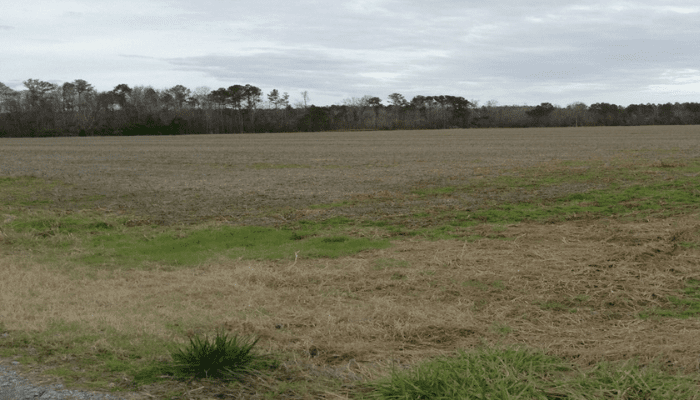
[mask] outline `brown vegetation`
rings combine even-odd
[[[448,240],[392,239],[392,247],[335,259],[289,259],[272,261],[213,259],[197,267],[175,270],[158,264],[149,270],[90,270],[72,266],[67,274],[68,260],[57,260],[56,265],[41,265],[29,252],[4,250],[0,256],[2,317],[9,331],[42,331],[52,320],[74,321],[96,330],[106,325],[137,338],[140,333],[182,342],[187,338],[174,337],[167,324],[185,323],[193,334],[219,329],[261,336],[260,348],[295,355],[297,362],[287,362],[292,375],[313,379],[330,370],[352,371],[366,380],[385,375],[389,359],[408,366],[434,356],[485,343],[524,344],[582,365],[636,357],[645,364],[657,358],[674,371],[700,373],[700,322],[697,318],[639,319],[640,312],[663,306],[691,279],[700,279],[700,249],[681,247],[680,242],[700,241],[700,222],[697,207],[681,215],[641,219],[579,217],[556,223],[530,222],[500,226],[481,224],[469,229],[480,240]],[[306,218],[320,220],[333,216],[379,218],[459,207],[482,208],[523,197],[555,196],[584,190],[577,185],[554,187],[548,192],[522,193],[505,188],[497,193],[473,193],[468,197],[421,198],[412,191],[485,181],[528,169],[544,175],[563,168],[562,161],[578,161],[583,169],[595,164],[612,170],[637,165],[671,168],[698,156],[696,126],[523,130],[467,130],[177,137],[152,139],[116,138],[45,139],[40,142],[5,138],[0,149],[0,175],[9,176],[35,175],[65,182],[35,196],[53,200],[51,207],[64,212],[95,195],[104,196],[93,203],[103,212],[132,214],[134,220],[160,221],[164,226],[186,223],[279,225]],[[156,394],[185,383],[162,383],[145,388],[133,398],[150,398],[142,393]],[[190,394],[192,399],[233,390],[212,384]],[[324,398],[342,398],[358,389],[349,382]],[[316,208],[312,205],[348,201],[344,207]],[[70,365],[70,360],[46,359],[47,365]],[[412,217],[416,225],[432,225],[430,218]],[[356,230],[356,235],[379,235],[378,230]],[[113,350],[110,343],[97,341],[95,345]],[[260,387],[273,384],[257,377]],[[572,174],[580,167],[566,166]]]

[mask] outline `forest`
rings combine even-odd
[[[414,96],[410,101],[398,93],[389,94],[386,105],[379,97],[367,96],[342,100],[342,104],[320,107],[308,103],[308,92],[301,92],[302,100],[290,105],[289,94],[273,89],[267,95],[258,87],[248,84],[213,90],[203,86],[192,90],[182,85],[166,89],[120,84],[110,91],[98,91],[89,83],[81,79],[59,85],[36,79],[24,81],[25,90],[17,91],[0,82],[0,137],[112,136],[287,132],[479,128],[668,125],[700,124],[700,103],[632,104],[626,107],[605,103],[585,104],[577,101],[564,107],[545,102],[537,106],[515,105],[500,105],[494,100],[480,106],[478,101],[447,95]]]

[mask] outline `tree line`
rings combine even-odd
[[[23,83],[27,90],[15,91],[0,82],[0,137],[160,135],[313,131],[473,128],[597,126],[700,124],[700,103],[633,104],[626,107],[605,103],[586,104],[578,102],[561,107],[546,103],[535,106],[501,106],[492,100],[480,107],[477,101],[449,95],[426,96],[418,95],[409,101],[398,93],[389,94],[386,106],[379,97],[348,98],[339,105],[321,107],[309,106],[308,92],[303,92],[301,101],[290,104],[288,93],[280,93],[276,88],[264,95],[261,89],[249,84],[211,90],[205,86],[192,90],[182,85],[160,90],[147,86],[117,85],[113,90],[100,92],[82,78],[59,85],[35,79],[29,79]]]

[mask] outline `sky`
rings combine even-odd
[[[123,83],[164,89],[180,84],[192,89],[205,86],[212,90],[237,84],[258,86],[266,95],[273,89],[289,93],[292,105],[302,99],[301,92],[307,90],[309,103],[324,107],[367,95],[379,97],[388,105],[388,94],[401,93],[409,100],[416,95],[458,95],[479,104],[537,105],[545,101],[563,107],[574,102],[628,104],[700,102],[700,3],[693,1],[604,1],[514,0],[498,1],[444,0],[261,0],[251,1],[229,0],[72,0],[25,0],[4,2],[0,16],[0,82],[16,90],[24,89],[23,81],[32,78],[60,84],[82,78],[103,92]]]

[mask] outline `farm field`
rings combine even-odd
[[[445,393],[409,373],[419,370],[477,371],[512,398],[599,398],[619,396],[696,398],[700,387],[700,157],[700,126],[646,126],[627,127],[299,133],[146,137],[100,137],[1,139],[0,149],[0,363],[20,362],[22,373],[36,381],[61,381],[68,387],[110,392],[132,399],[301,398],[418,398]],[[216,332],[260,338],[255,348],[272,362],[236,383],[207,379],[181,380],[167,374],[172,352],[189,344],[191,338],[212,337]],[[461,349],[494,365],[494,377],[475,361],[458,362]]]

